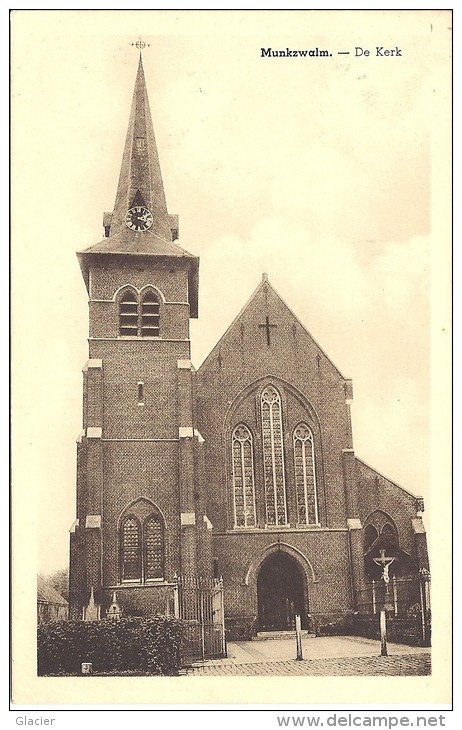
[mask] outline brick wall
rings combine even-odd
[[[106,601],[114,588],[123,592],[130,612],[142,612],[164,600],[160,586],[120,586],[119,527],[121,516],[135,500],[144,499],[162,514],[165,525],[165,579],[170,582],[176,573],[210,575],[214,559],[224,579],[226,616],[257,617],[257,568],[277,543],[283,544],[304,574],[306,609],[314,616],[342,615],[354,609],[354,589],[360,589],[364,578],[361,523],[377,508],[389,513],[398,527],[401,549],[426,557],[426,542],[420,523],[416,526],[416,498],[354,457],[351,445],[351,422],[346,398],[351,398],[351,384],[339,372],[268,283],[262,283],[248,305],[219,342],[196,375],[186,364],[190,356],[188,290],[188,275],[180,263],[177,270],[139,268],[128,262],[105,268],[94,266],[91,273],[89,364],[84,373],[83,426],[102,430],[78,444],[77,515],[81,523],[71,540],[71,615],[79,612],[77,595],[87,596],[89,590],[101,580]],[[262,390],[271,383],[281,395],[284,442],[284,459],[289,528],[266,528],[260,399]],[[257,529],[235,530],[233,516],[231,442],[234,427],[245,422],[253,437],[257,517]],[[129,283],[138,290],[147,285],[155,285],[161,299],[161,337],[153,339],[117,338],[119,313],[116,291]],[[319,527],[301,528],[297,523],[294,467],[293,430],[301,422],[306,422],[314,435]],[[101,527],[85,528],[86,515],[101,515]],[[272,325],[269,346],[264,325],[267,316]],[[142,402],[139,397],[139,383],[143,388]]]
[[[182,266],[156,268],[155,259],[149,266],[144,264],[139,266],[134,264],[133,260],[127,258],[126,264],[121,263],[120,259],[112,263],[106,259],[102,265],[93,264],[91,270],[91,280],[90,299],[112,300],[117,290],[124,285],[130,285],[138,289],[151,285],[156,287],[163,295],[167,302],[188,302],[188,272],[179,268]]]
[[[181,512],[194,513],[196,480],[193,439],[180,439],[179,427],[192,428],[192,370],[178,367],[178,360],[187,361],[190,354],[189,331],[188,274],[179,262],[178,269],[142,268],[127,260],[125,264],[92,267],[90,281],[90,318],[89,363],[84,370],[83,424],[85,431],[78,450],[78,514],[80,526],[73,538],[73,556],[81,552],[86,567],[80,569],[71,560],[72,582],[82,604],[90,587],[94,587],[97,601],[101,600],[101,585],[105,587],[105,601],[113,589],[117,589],[130,598],[130,610],[144,612],[159,598],[159,585],[130,587],[121,584],[119,530],[121,517],[135,504],[136,510],[148,505],[163,516],[165,531],[165,554],[164,579],[171,580],[186,565],[195,570],[196,554],[196,527],[181,527]],[[161,300],[160,337],[149,339],[117,337],[119,313],[116,291],[127,284],[139,289],[147,285],[155,286]],[[85,528],[87,514],[101,516],[101,527]],[[143,390],[141,401],[139,394],[140,382]]]
[[[117,601],[122,610],[122,614],[127,616],[132,615],[142,615],[167,614],[174,615],[173,590],[173,584],[159,584],[151,586],[119,586],[115,592]],[[102,615],[105,612],[111,603],[114,590],[104,590],[102,597]]]
[[[208,490],[207,511],[215,527],[220,530],[232,528],[232,489],[230,455],[232,430],[241,420],[253,431],[257,493],[262,491],[263,476],[259,398],[265,385],[271,383],[279,390],[282,399],[285,446],[285,468],[289,498],[293,503],[294,479],[292,432],[301,419],[310,426],[314,434],[321,524],[331,527],[345,527],[347,514],[341,451],[349,445],[349,416],[345,400],[345,381],[271,287],[263,285],[198,371],[197,378],[197,408],[199,429],[205,439]],[[278,323],[271,333],[271,346],[266,345],[266,332],[258,327],[268,314],[270,322]],[[294,521],[294,504],[289,521]]]
[[[356,459],[357,481],[358,481],[360,514],[363,524],[371,513],[377,510],[381,510],[390,516],[396,525],[401,549],[413,555],[415,551],[414,540],[414,535],[412,527],[412,519],[416,517],[417,513],[415,496],[382,475],[359,459]]]
[[[180,512],[178,485],[178,443],[146,442],[115,442],[104,444],[104,476],[105,486],[103,494],[102,520],[103,540],[103,581],[105,586],[115,586],[119,581],[119,549],[118,528],[123,511],[137,499],[144,498],[153,504],[161,513],[165,521],[165,578],[172,579],[175,573],[179,572]]]
[[[257,616],[257,584],[258,572],[263,560],[281,548],[296,561],[306,583],[308,611],[312,616],[338,614],[353,610],[351,582],[348,554],[348,534],[346,530],[311,530],[289,532],[263,530],[258,532],[215,534],[213,540],[213,555],[218,561],[219,572],[223,575],[225,595],[225,613],[227,617],[240,616]]]
[[[197,408],[199,429],[205,438],[206,490],[206,512],[214,525],[213,557],[218,560],[218,573],[223,574],[225,591],[225,611],[229,620],[242,615],[257,619],[257,565],[278,541],[284,543],[306,575],[306,598],[310,613],[318,615],[342,614],[353,609],[352,578],[350,573],[344,464],[343,450],[351,446],[350,424],[345,390],[349,385],[270,286],[263,284],[197,373]],[[264,485],[260,399],[262,389],[271,383],[281,394],[284,441],[286,489],[290,528],[265,528]],[[233,428],[242,422],[247,425],[253,436],[258,530],[233,530],[231,440]],[[308,424],[314,436],[319,518],[322,528],[294,529],[297,523],[295,493],[293,430],[302,421]],[[258,326],[267,320],[278,326],[271,329],[269,347],[264,329]]]

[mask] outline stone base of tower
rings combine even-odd
[[[120,607],[122,617],[127,616],[151,616],[156,615],[175,616],[175,598],[176,582],[163,582],[156,585],[122,586],[103,588],[102,593],[101,618],[105,618],[108,610],[112,602],[115,593],[117,602]]]
[[[154,580],[142,584],[128,581],[101,587],[99,576],[94,575],[90,568],[99,559],[98,542],[94,540],[94,530],[82,529],[76,521],[71,530],[70,543],[69,617],[74,620],[94,620],[106,617],[115,593],[117,602],[120,607],[122,616],[150,616],[155,615],[178,616],[178,581],[185,578],[207,583],[213,576],[212,537],[212,525],[205,515],[201,515],[195,524],[183,529],[182,547],[184,551],[181,562],[189,569],[185,571],[179,567],[164,580]]]

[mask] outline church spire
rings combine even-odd
[[[129,122],[113,213],[104,213],[103,224],[106,238],[77,254],[86,286],[89,292],[92,266],[126,264],[130,262],[151,267],[159,265],[173,269],[183,269],[188,271],[188,297],[191,317],[198,317],[198,277],[199,259],[178,245],[178,215],[168,214],[148,98],[141,55],[140,56]]]
[[[138,206],[149,210],[148,219],[149,227],[141,226],[141,230],[145,230],[166,241],[171,241],[177,237],[176,233],[177,227],[172,216],[168,215],[161,172],[145,80],[141,52],[139,61],[126,139],[113,214],[106,214],[104,223],[107,236],[111,236],[129,231],[130,226],[127,227],[127,214],[130,209]],[[132,231],[139,232],[135,218]]]

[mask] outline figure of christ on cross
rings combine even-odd
[[[373,558],[373,561],[383,569],[382,578],[386,586],[390,581],[389,575],[389,568],[392,563],[395,559],[395,557],[387,557],[385,554],[385,549],[380,549],[380,557],[376,558]]]
[[[270,337],[270,333],[271,329],[269,328],[274,328],[278,326],[276,324],[272,324],[269,322],[269,318],[270,317],[266,316],[266,320],[264,324],[259,324],[258,327],[266,330],[267,345],[270,346],[271,342]]]
[[[376,558],[373,558],[373,561],[382,568],[382,577],[385,587],[385,600],[384,605],[380,610],[380,623],[381,645],[381,656],[388,656],[387,641],[387,626],[386,611],[393,608],[389,601],[389,567],[396,557],[387,557],[385,554],[385,549],[380,549],[380,557]]]

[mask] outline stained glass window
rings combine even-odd
[[[270,525],[280,525],[287,524],[287,515],[283,440],[281,399],[278,391],[272,386],[267,386],[263,391],[261,397],[262,432],[263,442],[264,470],[265,490],[266,522]]]
[[[158,516],[151,516],[144,522],[144,545],[145,549],[144,574],[145,580],[163,577],[164,545],[163,524]]]
[[[253,447],[252,436],[248,428],[244,425],[239,425],[234,429],[232,437],[233,488],[234,500],[234,521],[236,527],[247,527],[256,525],[255,512],[255,495],[254,476]]]
[[[121,564],[123,581],[135,581],[143,583],[149,580],[163,578],[164,572],[164,523],[159,514],[151,514],[143,522],[133,515],[126,517],[122,524],[121,531]]]
[[[142,575],[141,544],[140,525],[137,519],[133,517],[127,517],[124,522],[122,528],[122,576],[123,580],[141,580]]]
[[[318,513],[316,487],[316,478],[315,469],[313,436],[311,431],[306,424],[302,423],[295,428],[293,437],[294,445],[295,481],[296,488],[297,516],[298,524],[318,524]]]

